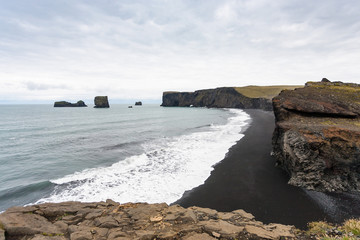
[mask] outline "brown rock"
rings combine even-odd
[[[5,240],[5,231],[2,229],[0,229],[0,240]]]
[[[94,239],[92,237],[92,233],[89,231],[78,231],[80,232],[75,232],[70,235],[70,240],[90,240]]]
[[[66,237],[64,236],[47,236],[40,234],[35,235],[32,239],[31,237],[31,240],[66,240]]]
[[[234,213],[241,216],[241,217],[252,220],[256,218],[252,215],[253,214],[248,213],[241,209],[238,210],[233,211],[233,213]]]
[[[214,238],[205,233],[200,233],[202,234],[196,233],[195,234],[191,234],[186,236],[187,237],[182,238],[185,240],[214,240],[217,238]]]
[[[105,228],[115,228],[119,226],[118,222],[111,216],[103,216],[105,217],[100,217],[95,219],[94,224],[95,222],[95,226]]]
[[[40,233],[55,234],[60,234],[62,233],[60,229],[54,225],[47,221],[47,219],[43,217],[36,214],[30,213],[17,213],[15,212],[11,213],[12,209],[8,212],[6,212],[0,215],[0,222],[3,226],[6,231],[10,236],[17,235],[24,236],[28,235],[32,235]]]
[[[198,223],[202,226],[203,226],[205,232],[212,234],[212,232],[216,232],[220,234],[222,238],[223,237],[228,237],[235,238],[243,231],[244,227],[236,226],[232,224],[222,220],[214,221],[216,220],[208,220],[210,221],[205,221]]]
[[[108,238],[109,239],[116,239],[122,237],[127,237],[127,234],[120,229],[111,229],[110,231],[109,229]]]
[[[270,231],[264,229],[260,227],[249,225],[248,224],[245,228],[245,231],[251,235],[254,235],[260,238],[267,239],[278,239],[280,236],[277,234]]]

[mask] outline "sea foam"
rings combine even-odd
[[[49,202],[76,201],[91,202],[112,199],[121,203],[130,202],[144,202],[153,203],[162,202],[171,203],[181,198],[184,192],[200,185],[209,177],[214,165],[224,159],[228,149],[244,136],[242,133],[250,121],[250,116],[240,109],[229,109],[233,114],[224,125],[212,125],[201,128],[189,134],[173,137],[166,137],[143,143],[144,154],[132,156],[118,162],[108,167],[103,167],[88,169],[56,179],[50,181],[57,185],[49,197],[40,199],[37,203]]]

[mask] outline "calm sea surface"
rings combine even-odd
[[[146,105],[139,107],[129,108],[125,105],[113,105],[108,109],[95,109],[91,106],[84,108],[55,108],[49,105],[0,105],[0,212],[11,206],[47,202],[56,202],[72,200],[83,201],[98,201],[110,198],[119,202],[163,202],[172,203],[181,197],[184,192],[201,184],[209,177],[213,165],[222,160],[230,147],[243,136],[242,133],[250,121],[249,115],[240,110],[231,110],[196,108],[165,108],[154,105]]]

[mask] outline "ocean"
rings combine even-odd
[[[251,120],[248,114],[238,109],[176,108],[166,108],[155,105],[146,105],[130,108],[126,105],[113,105],[108,109],[96,109],[91,106],[84,108],[55,108],[50,105],[0,105],[0,212],[12,206],[21,206],[35,203],[73,201],[93,202],[109,199],[122,203],[129,202],[146,202],[151,203],[162,202],[171,203],[181,198],[184,192],[200,185],[209,177],[213,167],[223,159],[231,146],[243,137],[243,133]]]

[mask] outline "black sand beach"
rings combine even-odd
[[[195,206],[212,208],[221,211],[232,211],[236,209],[242,209],[253,214],[257,220],[267,223],[273,222],[292,225],[304,229],[309,221],[324,220],[335,222],[340,222],[352,216],[360,217],[360,196],[353,194],[326,194],[307,191],[287,184],[288,176],[284,171],[275,167],[275,160],[270,154],[272,149],[271,140],[274,127],[274,117],[273,112],[267,112],[259,110],[245,110],[253,118],[250,127],[244,132],[245,136],[232,147],[223,161],[216,165],[210,176],[203,185],[185,193],[182,198],[175,203],[184,207]]]

